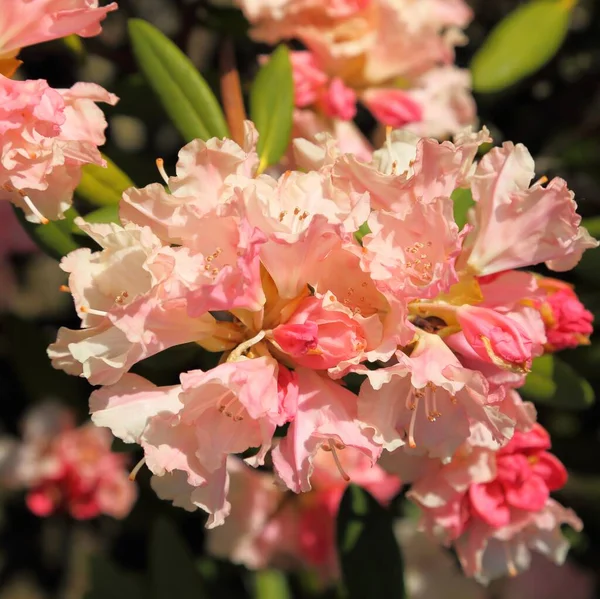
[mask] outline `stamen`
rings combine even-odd
[[[328,445],[335,463],[342,477],[346,482],[350,482],[350,478],[343,468],[340,461],[336,451],[336,445],[331,438],[330,440],[329,438]]]
[[[31,199],[27,195],[20,193],[21,196],[26,204],[34,215],[40,220],[41,224],[48,224],[49,220],[41,213],[33,203]]]
[[[79,311],[80,309],[80,312],[103,317],[106,317],[108,313],[105,311],[98,310],[94,309],[84,306],[80,306]]]
[[[259,342],[265,337],[265,331],[261,330],[259,333],[252,338],[242,343],[233,350],[227,358],[227,362],[237,361],[246,351]]]
[[[168,187],[169,183],[169,178],[164,167],[164,160],[161,158],[157,158],[156,161],[156,165],[159,172],[159,173],[166,184]]]
[[[408,433],[409,447],[413,449],[417,447],[414,437],[414,430],[417,414],[418,409],[419,401],[424,394],[418,390],[413,393],[414,401],[410,404],[409,408],[412,412],[409,427]]]
[[[142,467],[145,463],[146,461],[146,457],[145,457],[140,460],[132,470],[129,475],[128,477],[130,481],[135,481],[137,475]]]
[[[69,293],[71,292],[70,288],[66,285],[60,285],[59,287],[59,291],[67,293]]]

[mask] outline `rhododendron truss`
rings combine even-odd
[[[558,271],[573,266],[586,248],[598,245],[580,225],[572,194],[561,179],[531,185],[534,167],[526,148],[507,143],[475,161],[479,145],[489,141],[488,131],[462,131],[452,144],[393,131],[369,163],[339,151],[327,135],[316,144],[302,138],[294,141],[295,159],[302,171],[288,171],[277,177],[258,172],[257,133],[248,121],[242,146],[228,139],[193,140],[180,151],[174,175],[158,160],[164,183],[125,191],[120,207],[121,224],[78,223],[100,246],[96,251],[85,248],[69,253],[61,263],[82,324],[79,330],[62,329],[48,351],[54,366],[101,386],[90,399],[91,419],[128,443],[139,443],[145,455],[133,474],[145,464],[152,473],[152,485],[158,495],[188,510],[206,510],[209,528],[222,524],[234,507],[228,497],[228,487],[237,485],[238,469],[271,464],[279,485],[297,494],[319,491],[319,466],[326,454],[341,488],[356,475],[357,482],[382,456],[419,465],[407,481],[427,474],[426,464],[453,465],[465,447],[497,456],[512,455],[509,443],[516,430],[525,435],[535,423],[535,410],[517,394],[534,359],[550,345],[555,349],[586,339],[589,322],[581,313],[572,324],[562,313],[556,283],[519,269],[541,263]],[[161,387],[130,371],[133,365],[170,347],[193,342],[221,356],[213,369],[181,372],[177,384]],[[471,189],[475,203],[469,223],[461,229],[454,220],[452,193],[462,187]],[[542,493],[560,486],[543,471],[538,482]],[[234,455],[243,456],[247,465],[231,466]],[[529,519],[529,527],[546,525]],[[570,287],[568,300],[578,302]]]
[[[105,141],[106,120],[96,101],[115,105],[119,99],[98,85],[90,83],[76,83],[71,89],[53,89],[43,80],[15,81],[0,75],[0,201],[7,200],[23,209],[28,220],[41,223],[61,218],[72,202],[73,193],[80,180],[82,167],[86,164],[106,165],[98,149]]]
[[[260,0],[236,0],[252,26],[250,34],[257,41],[273,44],[292,39],[300,41],[306,48],[291,53],[295,90],[295,128],[299,137],[310,137],[319,131],[327,130],[335,134],[345,151],[352,151],[357,146],[368,152],[368,145],[355,126],[340,127],[340,123],[352,120],[356,114],[358,101],[365,106],[379,123],[386,126],[403,127],[425,136],[446,137],[475,121],[475,105],[470,92],[471,81],[468,71],[454,67],[454,47],[467,39],[461,31],[472,19],[471,11],[463,0],[357,0],[329,2],[310,0],[286,0],[275,2]]]

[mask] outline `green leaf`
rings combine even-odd
[[[91,581],[90,588],[84,596],[84,599],[145,599],[148,594],[144,592],[143,583],[140,577],[134,574],[123,571],[110,561],[102,556],[94,556],[91,561]]]
[[[183,137],[188,142],[198,138],[206,140],[212,137],[228,137],[228,130],[222,110],[209,86],[186,55],[156,27],[141,19],[130,19],[128,23],[129,32],[136,60],[144,75],[158,97],[170,118]]]
[[[569,365],[553,354],[547,354],[537,358],[533,361],[532,370],[527,376],[525,385],[520,389],[525,397],[539,403],[563,409],[580,410],[589,408],[595,400],[594,392],[590,384],[584,379]]]
[[[404,598],[405,594],[401,554],[393,531],[391,514],[385,509],[366,491],[354,485],[350,485],[345,492],[340,505],[337,522],[337,542],[344,583],[349,599],[372,599],[376,597],[385,597]]]
[[[70,252],[81,247],[74,238],[72,233],[74,225],[73,220],[77,215],[76,211],[72,208],[66,211],[64,220],[51,221],[46,224],[37,224],[27,221],[22,210],[13,206],[15,212],[19,221],[31,238],[45,253],[58,260]]]
[[[276,570],[265,570],[256,572],[255,577],[255,590],[254,599],[291,599],[291,595],[286,576],[283,572]]]
[[[491,32],[483,45],[475,55],[471,64],[473,80],[473,89],[477,92],[487,93],[502,90],[540,69],[555,55],[566,37],[569,25],[571,10],[575,2],[571,0],[530,0],[518,7],[501,21]]]
[[[85,200],[89,203],[95,206],[106,206],[118,204],[121,199],[123,191],[135,185],[133,181],[113,162],[108,157],[103,155],[107,163],[107,168],[92,164],[85,165],[82,170],[82,178],[76,190],[77,195]]]
[[[589,234],[597,239],[600,239],[600,216],[593,217],[582,219],[581,225],[585,227],[588,230]]]
[[[93,223],[113,223],[120,224],[119,211],[119,205],[108,205],[93,211],[87,214],[83,217],[86,222]],[[77,235],[87,235],[84,231],[79,228],[76,224],[73,224],[72,232]]]
[[[283,155],[289,144],[291,134],[294,104],[294,85],[288,48],[281,44],[273,53],[270,59],[260,70],[252,86],[250,94],[250,115],[260,135],[257,148],[260,158],[259,171],[263,171],[267,166],[277,163]]]
[[[470,189],[462,188],[458,188],[452,193],[451,197],[454,203],[454,219],[461,230],[468,221],[467,215],[470,208],[475,205]]]
[[[201,599],[206,596],[203,581],[197,569],[187,546],[172,523],[164,518],[160,518],[156,521],[151,534],[149,556],[149,564],[151,576],[151,581],[155,599]]]

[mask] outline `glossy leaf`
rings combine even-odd
[[[508,87],[541,68],[555,55],[565,39],[569,25],[571,9],[575,2],[571,0],[530,0],[518,7],[501,21],[491,32],[483,45],[474,57],[471,66],[473,81],[473,89],[478,92],[495,92]]]
[[[27,221],[22,210],[18,208],[13,207],[18,219],[33,241],[46,253],[57,260],[60,260],[63,256],[80,247],[80,245],[73,236],[73,219],[77,216],[77,212],[72,208],[67,211],[63,220],[51,221],[46,224],[37,224]]]
[[[119,205],[110,205],[98,209],[87,214],[83,217],[86,222],[93,223],[115,223],[120,224],[119,211]],[[77,235],[87,235],[84,231],[79,228],[76,224],[73,224],[73,233]]]
[[[458,188],[452,194],[452,199],[454,203],[454,217],[456,222],[461,230],[468,221],[467,215],[469,210],[475,203],[470,189]]]
[[[212,137],[228,137],[228,130],[223,113],[211,89],[192,63],[182,51],[158,29],[146,21],[139,19],[130,19],[128,24],[134,55],[141,70],[161,102],[171,120],[187,142],[197,138],[206,140]]]
[[[275,51],[269,60],[260,70],[253,84],[250,95],[250,115],[260,135],[257,148],[260,158],[260,166],[258,170],[262,171],[268,166],[277,163],[283,155],[289,144],[291,134],[294,104],[294,87],[289,52],[285,46],[281,45]]]
[[[186,544],[172,523],[164,518],[160,518],[155,523],[151,533],[149,563],[154,599],[201,599],[206,596],[203,581]]]
[[[93,164],[89,164],[83,167],[81,180],[76,190],[77,195],[91,204],[95,206],[105,206],[118,204],[122,196],[123,191],[130,187],[134,186],[134,182],[113,162],[107,156],[103,156],[107,163],[107,167],[105,168]]]
[[[547,354],[535,359],[532,366],[532,370],[528,375],[525,384],[520,390],[526,398],[541,404],[545,404],[563,409],[580,410],[590,407],[595,399],[593,390],[590,384],[584,379],[569,365],[553,354]]]
[[[345,492],[340,505],[337,522],[337,543],[344,584],[349,599],[371,599],[375,597],[391,597],[402,599],[405,595],[401,554],[393,530],[393,522],[390,513],[384,508],[366,491],[354,485],[350,485]]]

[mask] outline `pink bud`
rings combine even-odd
[[[351,88],[347,87],[339,77],[335,77],[331,82],[324,98],[324,109],[327,115],[333,118],[338,118],[345,121],[352,120],[356,114],[356,103],[357,99],[356,94]]]
[[[321,92],[326,86],[328,79],[327,75],[320,69],[313,54],[307,51],[292,52],[290,56],[293,73],[295,100],[295,105],[300,108],[309,106],[315,103]]]
[[[278,326],[273,332],[273,336],[275,340],[284,352],[292,356],[297,357],[305,355],[308,351],[313,350],[317,347],[318,341],[318,326],[313,322],[308,322],[301,324],[286,324]]]
[[[398,89],[370,89],[363,94],[361,99],[374,116],[381,124],[397,128],[402,127],[410,123],[417,122],[422,120],[422,108],[405,91]]]
[[[457,309],[457,318],[467,341],[479,357],[502,368],[521,373],[527,372],[530,368],[532,357],[532,342],[523,328],[516,321],[493,310],[469,305],[464,305]]]

